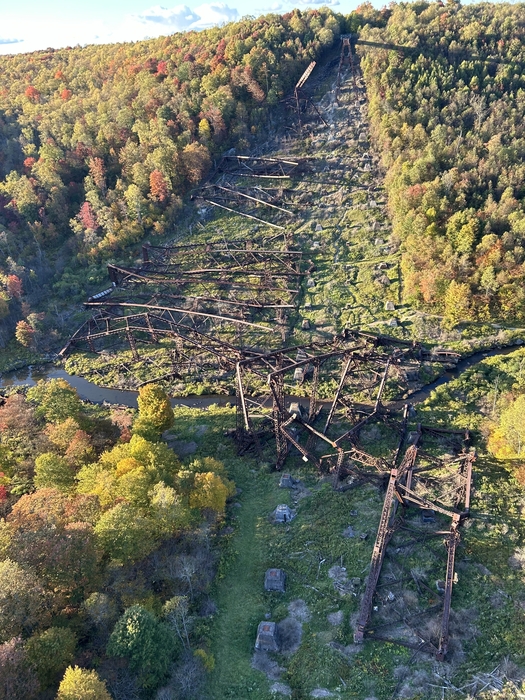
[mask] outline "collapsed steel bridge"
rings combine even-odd
[[[292,178],[301,174],[309,167],[308,160],[234,155],[224,155],[209,180],[193,192],[192,199],[205,205],[216,207],[284,232],[287,226],[295,217],[295,212],[286,206],[285,191],[288,196],[292,190],[286,186]]]
[[[459,360],[455,353],[429,351],[419,344],[388,337],[355,332],[347,332],[332,341],[292,347],[240,360],[236,363],[237,387],[237,419],[236,436],[240,451],[255,450],[262,459],[269,435],[275,438],[276,467],[280,469],[289,455],[295,455],[314,465],[322,472],[332,474],[336,486],[347,476],[354,487],[365,482],[387,487],[354,638],[357,643],[367,639],[388,641],[433,654],[442,661],[448,650],[455,553],[460,540],[459,527],[469,514],[472,467],[476,455],[468,450],[468,433],[421,425],[410,432],[411,406],[397,399],[400,392],[406,391],[424,363],[435,362],[451,365]],[[442,601],[422,610],[419,603],[412,612],[403,609],[396,618],[372,620],[383,564],[391,538],[404,528],[423,541],[444,535],[447,558],[442,588]],[[390,456],[378,456],[367,451],[360,440],[361,433],[374,422],[395,437]],[[449,519],[449,530],[435,532],[419,528],[406,518],[409,507],[421,509],[432,521],[435,516]],[[449,448],[459,452],[455,457],[440,458],[421,449],[422,435],[431,441],[446,440]],[[439,616],[439,632],[434,635],[415,629],[414,622],[437,612]],[[412,575],[419,591],[439,598],[435,591]],[[330,397],[320,398],[320,390],[330,380],[335,388]],[[261,386],[262,379],[268,388],[264,395],[254,395],[250,385]],[[397,625],[404,629],[387,636],[380,629]],[[397,543],[396,552],[408,544]]]
[[[409,431],[410,407],[401,400],[418,378],[422,366],[429,363],[455,364],[460,356],[447,351],[432,351],[415,342],[349,330],[334,338],[265,352],[275,334],[276,322],[293,308],[303,273],[299,251],[262,249],[236,242],[144,249],[142,263],[139,267],[108,266],[113,287],[89,299],[85,306],[94,310],[93,316],[71,338],[62,355],[75,346],[86,346],[93,351],[102,351],[112,337],[128,340],[134,362],[140,359],[138,344],[158,343],[169,337],[169,376],[183,377],[194,370],[222,370],[235,376],[237,387],[237,420],[235,434],[241,453],[253,449],[262,459],[273,439],[276,468],[280,469],[295,453],[324,473],[332,473],[335,486],[348,476],[355,485],[367,482],[387,486],[368,577],[355,632],[355,642],[371,639],[391,641],[444,658],[448,649],[455,553],[460,539],[459,527],[469,512],[473,454],[464,450],[453,459],[441,459],[421,450],[422,435],[458,442],[458,435],[435,426],[418,426],[416,431]],[[431,606],[430,612],[440,609],[440,627],[437,639],[414,628],[414,621],[428,614],[418,606],[412,615],[404,611],[399,619],[374,620],[381,575],[389,543],[405,526],[410,505],[451,520],[446,536],[447,559],[442,604]],[[361,442],[361,434],[374,423],[397,438],[389,456],[371,454]],[[412,633],[408,638],[398,632],[387,638],[381,629],[400,623]],[[418,589],[427,584],[412,576]],[[273,325],[264,314],[273,314]],[[248,333],[252,344],[243,341]],[[444,489],[451,477],[452,487]]]
[[[240,453],[255,451],[261,459],[270,453],[278,470],[289,458],[300,457],[322,472],[331,474],[336,488],[345,480],[344,489],[368,482],[386,489],[368,576],[355,631],[355,641],[386,640],[444,658],[449,647],[449,626],[454,578],[455,553],[460,540],[459,527],[469,513],[472,470],[475,455],[467,450],[469,437],[434,426],[418,425],[410,431],[411,407],[401,399],[416,386],[422,365],[435,363],[456,364],[458,354],[428,350],[422,344],[347,330],[335,338],[286,347],[289,316],[297,310],[302,276],[306,273],[301,251],[291,250],[285,227],[240,209],[242,202],[289,217],[280,188],[259,187],[257,183],[269,179],[287,181],[304,171],[307,161],[227,155],[219,163],[216,173],[222,178],[201,188],[196,195],[206,203],[260,221],[283,231],[284,249],[262,247],[260,242],[246,240],[165,247],[143,246],[142,262],[134,266],[107,266],[112,286],[85,302],[93,316],[73,335],[61,354],[78,347],[101,353],[128,342],[134,362],[140,361],[140,346],[166,344],[168,377],[183,377],[195,371],[222,371],[235,378],[237,413],[235,435]],[[424,610],[419,603],[422,592],[436,601],[436,592],[411,570],[404,570],[398,551],[444,537],[447,556],[440,601]],[[381,586],[414,585],[420,595],[413,611],[385,605]],[[336,90],[341,89],[343,66],[349,66],[356,88],[355,42],[345,35],[342,43]],[[392,444],[389,455],[377,456],[362,437],[372,427],[388,432]],[[317,109],[302,90],[315,64],[311,64],[296,86],[293,99],[299,120],[309,106]],[[412,513],[419,510],[449,523],[446,531],[417,526]],[[439,628],[436,635],[416,626],[425,616],[439,612]],[[455,454],[446,458],[436,457],[433,442],[448,440]],[[381,582],[387,568],[389,579]]]
[[[159,343],[162,338],[171,339],[183,365],[191,367],[193,354],[198,358],[197,364],[231,366],[240,360],[286,339],[289,315],[296,310],[303,275],[302,252],[295,250],[263,249],[247,241],[240,242],[164,247],[144,246],[142,264],[132,267],[108,265],[108,273],[113,287],[90,298],[84,305],[94,313],[70,339],[60,354],[64,355],[73,347],[83,347],[92,352],[108,351],[108,341],[124,341],[128,343],[135,361],[139,359],[139,345]]]
[[[291,448],[295,448],[303,458],[324,471],[333,471],[336,464],[338,473],[355,458],[359,462],[354,443],[361,429],[372,420],[388,421],[390,411],[384,403],[385,392],[394,393],[398,399],[402,390],[408,391],[412,381],[417,380],[422,363],[454,364],[459,357],[456,353],[429,351],[420,344],[387,336],[378,336],[349,330],[330,340],[280,349],[238,361],[236,368],[237,394],[237,419],[236,436],[242,450],[257,449],[262,434],[270,432],[275,436],[277,468],[281,468]],[[254,395],[251,385],[268,387],[262,395]],[[321,441],[325,454],[317,455],[313,448]],[[326,384],[334,388],[330,396],[326,395]],[[308,398],[306,407],[300,397],[306,394]],[[367,464],[378,460],[363,458]],[[319,391],[322,386],[325,395],[321,398]]]
[[[372,553],[370,568],[354,634],[354,642],[360,643],[367,639],[397,643],[415,650],[433,654],[439,660],[443,660],[449,648],[449,627],[453,587],[455,580],[454,562],[456,550],[460,541],[459,527],[469,515],[472,472],[475,453],[467,450],[469,434],[418,425],[416,431],[407,433],[405,420],[404,429],[388,475],[388,481],[376,537]],[[437,537],[443,541],[447,555],[444,578],[433,589],[412,569],[405,567],[402,562],[404,549],[422,543],[426,544]],[[391,589],[402,582],[405,591],[407,579],[416,589],[414,595],[418,599],[411,612],[404,601],[398,610],[393,603],[397,597],[390,591],[386,597],[379,594],[378,587],[389,545],[395,534],[409,532],[409,542],[399,539],[392,548],[390,574],[385,584]],[[461,445],[461,452],[454,457],[438,458],[422,451],[421,444],[423,436],[441,434],[442,438],[457,437]],[[418,629],[418,625],[433,613],[439,614],[439,621],[435,628]],[[438,517],[449,520],[448,530],[436,531],[428,526],[436,522]],[[408,519],[409,507],[420,509],[423,526],[415,518]],[[430,593],[432,605],[422,606],[421,599],[428,599]],[[394,631],[388,636],[383,632],[387,627]]]

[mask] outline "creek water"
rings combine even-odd
[[[0,379],[0,389],[12,386],[33,386],[41,379],[63,378],[76,389],[81,399],[96,403],[116,404],[136,408],[138,392],[130,390],[121,390],[101,387],[79,376],[71,375],[62,369],[50,365],[36,370],[29,368],[5,374]],[[225,405],[229,402],[235,402],[235,397],[220,395],[198,396],[182,398],[172,398],[171,402],[173,406],[181,405],[191,407],[205,408],[212,404]]]
[[[95,403],[101,403],[116,404],[136,408],[138,391],[122,390],[101,387],[79,376],[71,375],[62,369],[50,365],[36,370],[29,368],[5,374],[0,379],[0,389],[12,386],[28,385],[33,387],[40,379],[62,378],[75,388],[82,399]],[[404,399],[400,404],[408,402],[414,404],[423,402],[435,388],[447,383],[485,358],[500,355],[506,355],[518,349],[517,345],[480,351],[460,360],[454,368],[447,371],[437,379],[414,392]],[[235,403],[235,396],[219,395],[208,395],[180,398],[172,398],[170,403],[174,406],[185,406],[197,408],[206,408],[213,404],[223,405]],[[288,397],[303,404],[307,404],[309,400],[302,398]]]

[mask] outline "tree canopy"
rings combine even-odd
[[[335,43],[346,20],[327,8],[308,11],[297,10],[282,16],[271,14],[201,31],[192,31],[134,43],[49,50],[32,54],[0,57],[0,139],[3,145],[0,161],[0,315],[10,319],[11,334],[25,347],[44,347],[56,341],[62,310],[75,301],[83,301],[86,288],[97,289],[104,278],[103,262],[115,257],[132,255],[144,237],[161,237],[170,229],[180,209],[183,197],[208,174],[214,158],[233,147],[245,152],[253,138],[264,132],[270,112],[293,86],[310,61],[317,59]],[[0,343],[4,344],[7,336],[0,334]]]
[[[418,306],[445,312],[445,325],[453,326],[462,320],[525,320],[525,167],[523,163],[525,128],[523,113],[525,102],[523,7],[509,4],[407,3],[392,4],[387,12],[375,12],[372,7],[362,19],[360,38],[380,45],[359,47],[368,92],[371,133],[387,169],[386,183],[395,239],[402,243],[402,265],[405,300]]]

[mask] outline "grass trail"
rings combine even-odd
[[[258,471],[253,474],[253,460],[246,460],[245,464],[240,464],[232,475],[236,483],[242,490],[238,500],[242,507],[233,508],[235,519],[235,532],[230,543],[225,576],[217,582],[216,600],[218,607],[218,617],[212,635],[212,651],[216,660],[215,670],[210,680],[210,695],[215,699],[256,697],[261,700],[272,697],[268,694],[268,682],[264,676],[250,667],[257,626],[268,610],[264,597],[263,581],[267,554],[259,521],[272,511],[278,503],[288,501],[288,493],[278,488],[276,475]]]

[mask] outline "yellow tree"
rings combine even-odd
[[[171,427],[174,422],[174,414],[168,397],[160,386],[153,384],[148,384],[139,388],[138,404],[139,415],[133,426],[134,432],[147,438],[152,439],[157,439],[163,431]]]
[[[220,476],[212,472],[195,473],[194,482],[194,488],[190,495],[190,507],[201,509],[209,509],[220,515],[224,513],[227,498],[232,494],[234,488],[232,483],[223,481]]]
[[[499,425],[489,438],[488,446],[492,453],[499,459],[514,459],[519,458],[525,455],[525,394],[519,396],[507,409],[503,411],[500,418]]]
[[[457,283],[454,279],[450,284],[445,295],[445,311],[443,319],[443,327],[451,329],[463,320],[470,318],[470,309],[471,295],[469,285],[465,283]]]
[[[106,687],[105,682],[101,681],[96,672],[76,667],[68,667],[60,684],[56,700],[111,700],[111,697]]]

